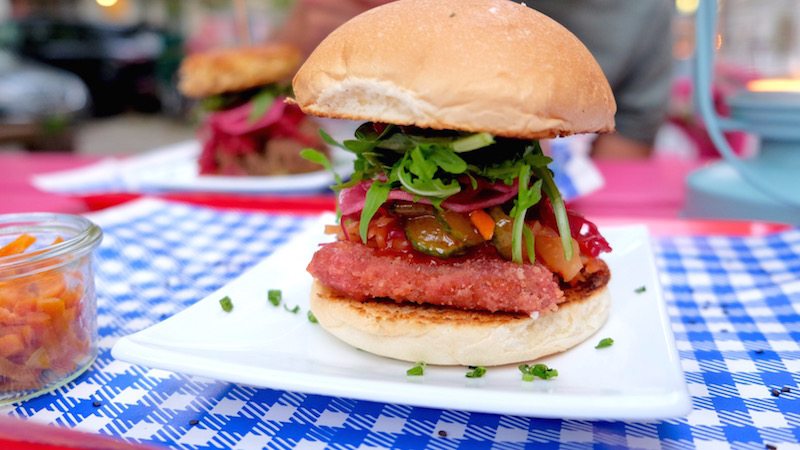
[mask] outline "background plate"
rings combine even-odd
[[[256,386],[432,407],[552,418],[643,419],[675,417],[687,414],[691,406],[669,324],[646,228],[639,226],[609,228],[602,230],[615,250],[605,258],[612,270],[611,292],[613,303],[610,319],[598,333],[572,350],[540,360],[559,370],[559,378],[547,381],[523,382],[516,365],[490,368],[482,379],[465,379],[466,368],[428,366],[424,377],[406,377],[405,372],[412,364],[374,356],[345,345],[306,319],[311,278],[304,269],[323,237],[323,224],[333,222],[333,215],[325,215],[263,261],[216,292],[161,323],[119,340],[113,348],[113,356],[134,363]],[[301,307],[297,315],[267,302],[268,289],[282,289],[284,305]],[[232,313],[222,312],[218,300],[227,294],[235,304]],[[598,351],[593,347],[603,337],[613,337],[615,345]],[[643,285],[645,292],[635,292]]]
[[[201,152],[201,144],[196,140],[189,140],[156,149],[122,159],[107,158],[90,165],[64,171],[35,175],[31,179],[34,186],[42,191],[65,194],[84,195],[104,193],[191,193],[198,192],[236,194],[305,194],[325,192],[334,182],[334,175],[325,170],[291,175],[267,176],[227,176],[203,175],[199,173],[198,158]],[[317,119],[321,127],[339,141],[352,138],[357,122],[337,120]],[[329,147],[331,160],[337,173],[346,178],[352,171],[353,154],[335,147]]]
[[[127,161],[128,167],[125,173],[126,190],[134,192],[218,192],[244,194],[277,193],[299,193],[320,192],[334,184],[334,175],[325,170],[289,175],[255,176],[238,176],[204,175],[199,174],[197,162],[201,151],[200,143],[196,141],[189,141],[158,150],[143,157],[136,157]],[[350,154],[337,148],[330,147],[331,157],[335,170],[345,177],[351,172],[352,158]]]

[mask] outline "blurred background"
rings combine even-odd
[[[176,90],[176,71],[184,54],[237,44],[236,1],[225,0],[0,0],[0,151],[65,151],[94,154],[127,154],[141,152],[194,137],[197,125],[189,103]],[[720,113],[726,114],[725,96],[757,78],[800,73],[800,3],[796,0],[723,0],[719,12],[720,25],[716,43],[718,55],[714,83],[715,105]],[[691,104],[690,58],[694,48],[694,18],[698,0],[674,0],[672,21],[674,66],[669,112],[656,141],[656,154],[666,153],[689,159],[711,157],[716,154]],[[293,5],[291,0],[245,0],[249,30],[254,42],[266,41],[283,22]],[[729,133],[728,138],[736,152],[750,152],[756,143],[744,133]]]
[[[129,154],[192,138],[197,124],[188,102],[177,90],[177,71],[184,54],[213,48],[233,46],[237,43],[235,8],[230,0],[0,0],[0,151],[68,151],[93,154]],[[254,42],[263,42],[283,19],[290,5],[290,0],[247,1],[250,31]]]

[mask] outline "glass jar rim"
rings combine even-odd
[[[63,257],[80,257],[96,248],[102,240],[103,233],[99,226],[83,216],[67,214],[33,212],[35,213],[17,213],[0,215],[0,232],[11,230],[15,233],[21,234],[35,232],[37,228],[43,230],[49,227],[60,227],[74,230],[75,234],[58,243],[30,252],[0,257],[0,279],[13,278],[51,269],[55,266],[64,264]],[[27,271],[23,270],[30,265],[35,265],[36,271]],[[54,264],[46,264],[47,260],[52,260]]]

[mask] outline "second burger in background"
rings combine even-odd
[[[561,25],[530,8],[505,0],[401,0],[364,12],[330,34],[308,58],[293,80],[296,102],[307,114],[366,121],[342,147],[356,154],[353,179],[337,186],[341,223],[328,229],[338,240],[321,246],[307,268],[314,278],[310,307],[324,329],[355,347],[392,358],[433,364],[498,365],[531,360],[573,347],[588,338],[604,324],[611,308],[607,287],[611,271],[598,256],[611,249],[594,224],[565,207],[538,140],[577,133],[608,132],[614,129],[615,103],[609,86],[598,64],[581,42]]]
[[[318,124],[304,115],[297,106],[285,104],[284,100],[290,89],[287,81],[295,72],[300,62],[300,53],[295,47],[279,44],[263,45],[265,46],[222,49],[190,55],[181,64],[179,88],[184,95],[198,99],[205,115],[200,134],[202,149],[199,164],[200,174],[231,175],[282,175],[314,171],[320,168],[298,156],[301,149],[311,147],[326,154],[326,147],[317,134]]]

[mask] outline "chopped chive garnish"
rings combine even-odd
[[[544,364],[536,364],[533,368],[532,373],[536,376],[540,378],[545,380],[559,376],[558,375],[558,370],[550,368]]]
[[[406,374],[408,375],[406,376],[420,376],[424,375],[425,362],[418,362],[415,366],[407,370]]]
[[[614,344],[614,340],[613,339],[609,337],[610,338],[605,338],[601,339],[597,345],[595,347],[596,349],[600,349],[609,347],[613,345]]]
[[[296,314],[300,311],[300,307],[299,305],[295,305],[294,307],[290,309],[285,303],[283,306],[285,310],[291,313]]]
[[[646,288],[644,285],[639,287],[634,290],[635,293],[640,294],[646,292]]]
[[[280,290],[275,289],[272,289],[268,290],[268,300],[272,305],[276,307],[280,305],[282,298],[282,291]]]
[[[532,382],[534,379],[534,375],[531,373],[523,373],[522,378],[523,381],[528,382]]]
[[[544,380],[547,380],[558,376],[558,370],[551,368],[544,364],[539,364],[531,365],[523,364],[518,367],[522,375],[522,380],[528,382],[533,381],[537,377]]]
[[[231,312],[233,308],[233,304],[231,299],[227,296],[226,296],[219,300],[219,302],[221,307],[223,311],[227,312]]]
[[[480,378],[485,374],[487,370],[485,367],[481,366],[476,366],[478,367],[473,367],[472,370],[468,371],[465,376],[468,378]]]
[[[307,313],[307,317],[309,321],[310,322],[314,324],[318,323],[318,321],[316,317],[310,309]]]

